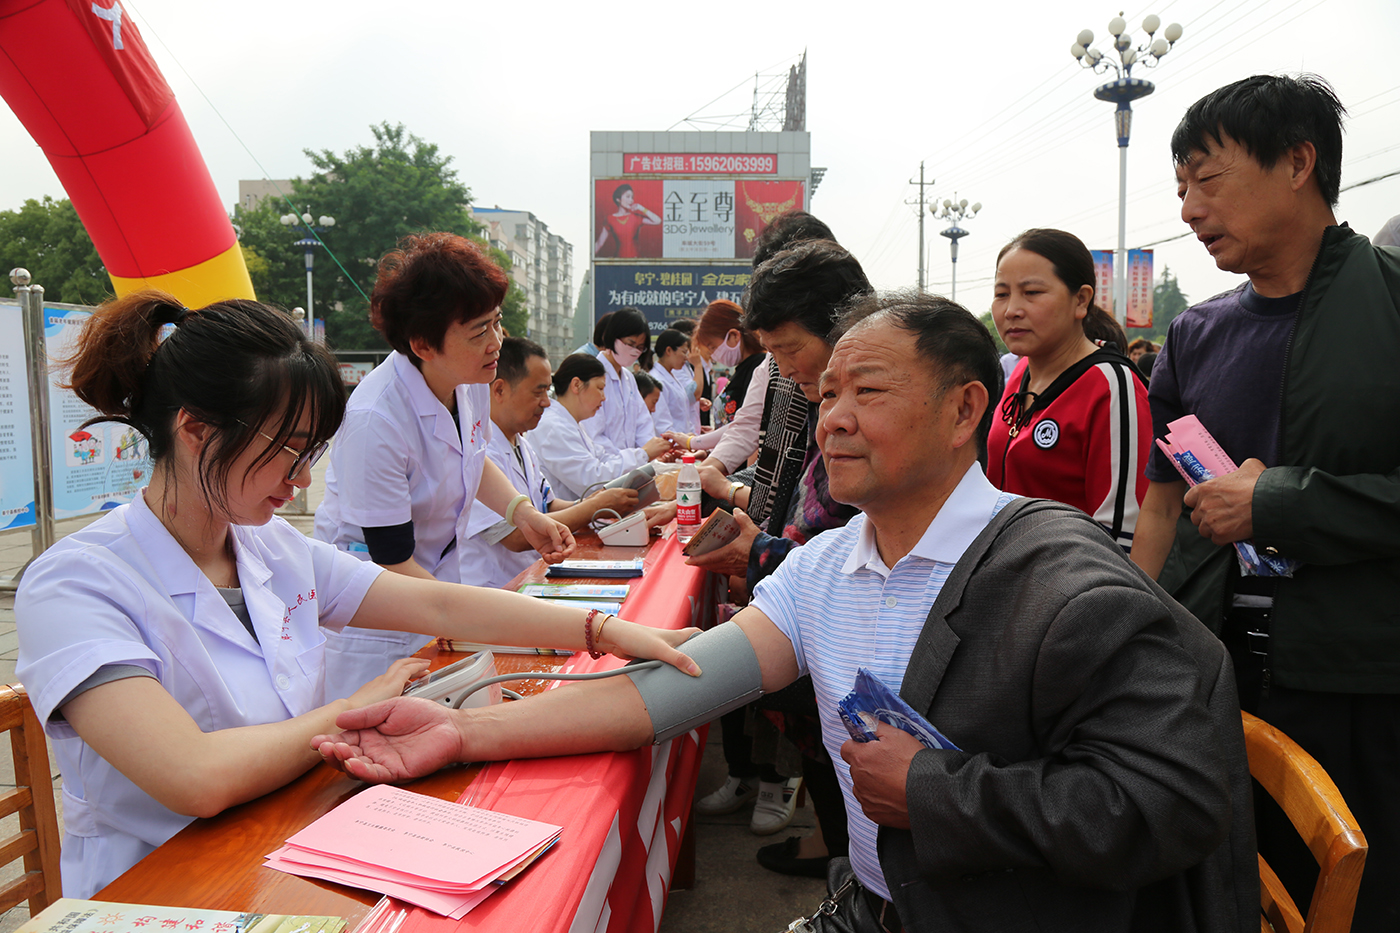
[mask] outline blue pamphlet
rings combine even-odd
[[[858,668],[854,690],[838,703],[839,713],[853,741],[864,742],[876,740],[876,722],[882,722],[904,731],[917,738],[928,748],[958,751],[957,747],[866,668]]]

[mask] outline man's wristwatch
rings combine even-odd
[[[744,484],[736,481],[731,481],[731,487],[729,501],[732,506],[736,505],[736,500],[737,492],[742,488],[744,488]]]

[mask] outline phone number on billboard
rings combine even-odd
[[[776,154],[702,154],[626,153],[624,157],[624,171],[628,173],[699,173],[722,174],[773,174],[777,172]]]

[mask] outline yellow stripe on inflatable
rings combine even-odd
[[[208,260],[178,271],[138,278],[128,278],[110,275],[116,294],[120,297],[135,291],[152,288],[168,292],[181,301],[186,307],[198,309],[218,301],[233,298],[255,298],[254,291],[239,244],[235,242],[231,248]]]

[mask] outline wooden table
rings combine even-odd
[[[452,929],[570,930],[576,913],[587,930],[654,930],[685,827],[704,735],[702,730],[657,747],[627,752],[453,767],[405,785],[411,790],[444,799],[461,800],[566,826],[560,846],[458,923],[414,909],[399,933],[435,933]],[[379,898],[377,894],[328,882],[304,879],[262,867],[263,856],[366,785],[321,764],[284,788],[209,819],[197,820],[97,894],[98,900],[276,913],[341,915],[354,927]],[[636,581],[622,612],[629,618],[670,629],[693,624],[711,610],[709,575],[684,565],[673,536],[642,548],[603,547],[594,534],[579,535],[579,558],[619,560],[646,554],[647,575]],[[558,668],[587,669],[617,666],[616,658],[593,662],[583,652],[570,658],[497,654],[496,665],[502,673]],[[511,586],[545,580],[541,562],[520,576]],[[509,686],[529,695],[545,688],[543,680]],[[435,658],[434,668],[461,657],[444,651]],[[560,812],[560,801],[574,798],[587,802]],[[580,864],[591,866],[585,877],[578,877]],[[649,837],[646,818],[656,825]]]

